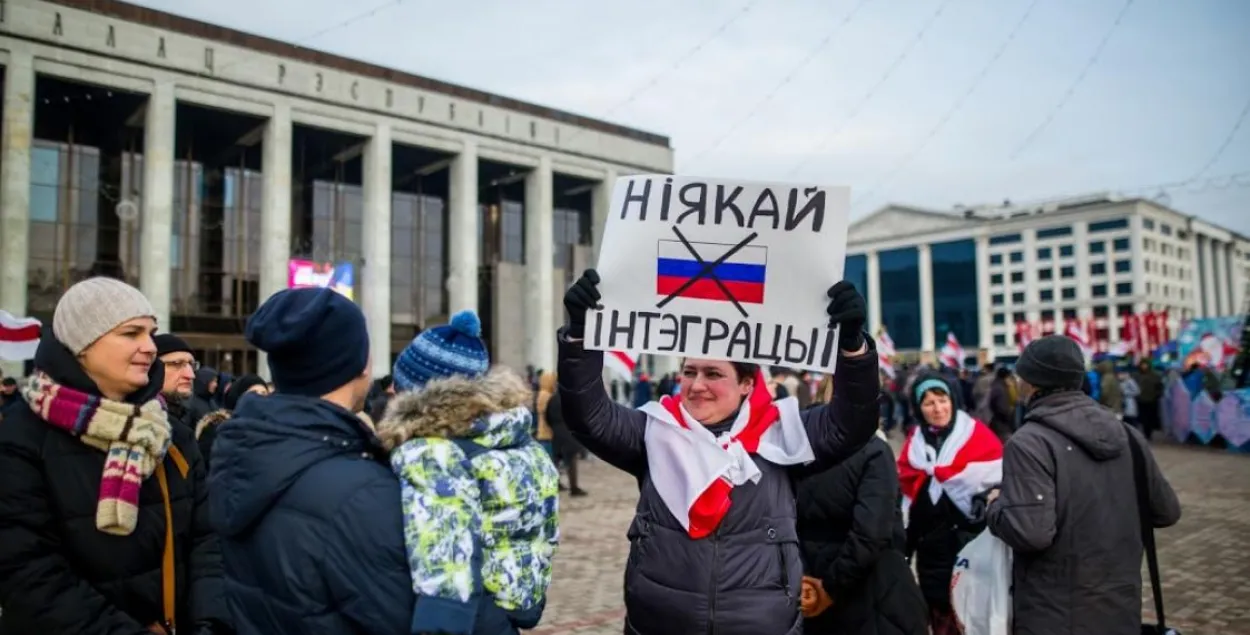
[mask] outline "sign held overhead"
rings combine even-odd
[[[711,358],[831,372],[836,362],[837,330],[828,328],[826,289],[842,278],[849,213],[849,188],[743,182],[662,175],[625,176],[616,181],[598,264],[603,310],[588,313],[586,347],[598,350],[628,350],[655,354]]]

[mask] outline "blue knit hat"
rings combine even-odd
[[[483,375],[489,368],[489,356],[481,339],[481,323],[476,313],[468,309],[452,316],[450,323],[423,331],[401,352],[393,368],[394,388],[401,393],[422,387],[431,380],[457,375],[473,378]]]
[[[279,291],[264,302],[249,319],[245,328],[245,340],[268,354],[268,362],[276,392],[312,396],[320,396],[331,392],[363,374],[369,361],[369,338],[363,313],[357,305],[337,292],[324,288],[300,288]]]

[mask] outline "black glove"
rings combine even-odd
[[[587,269],[582,275],[565,293],[563,302],[568,314],[567,331],[568,336],[574,338],[580,338],[584,337],[586,314],[588,310],[601,308],[599,302],[601,295],[597,288],[600,278],[595,269]]]
[[[827,310],[830,317],[829,324],[831,328],[840,325],[839,348],[848,351],[858,351],[863,345],[865,340],[863,331],[867,315],[866,301],[850,282],[843,280],[831,287],[827,293],[830,300]]]

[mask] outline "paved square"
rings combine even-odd
[[[1246,547],[1250,534],[1250,456],[1168,443],[1155,443],[1154,453],[1182,501],[1183,517],[1177,526],[1159,533],[1160,555],[1169,623],[1188,635],[1250,635],[1250,549]],[[543,624],[531,635],[621,635],[623,611],[622,597],[623,569],[628,546],[624,536],[638,496],[634,479],[596,460],[582,465],[583,486],[591,492],[590,497],[562,499],[562,527],[565,537],[556,558],[553,584]],[[1148,584],[1144,591],[1143,611],[1147,619],[1154,619]]]

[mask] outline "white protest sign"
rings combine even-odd
[[[828,329],[827,289],[842,278],[849,216],[849,188],[744,182],[661,175],[640,175],[619,178],[615,184],[597,267],[603,310],[588,312],[585,347],[597,350],[626,350],[653,354],[725,360],[833,372],[837,354],[837,329]]]

